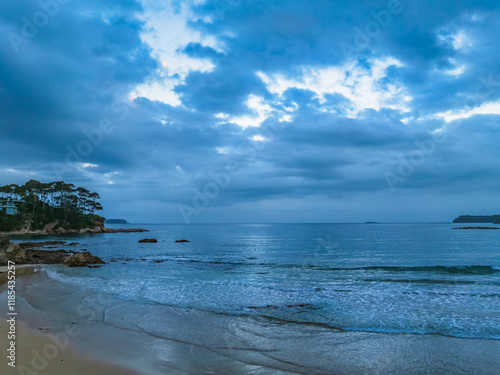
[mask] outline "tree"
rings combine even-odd
[[[20,186],[12,184],[8,185],[0,186],[0,204],[12,203],[17,207],[19,215],[16,219],[23,220],[29,222],[33,229],[40,229],[50,222],[59,219],[61,227],[78,229],[92,226],[94,221],[104,219],[99,216],[95,215],[96,211],[102,210],[102,205],[96,200],[100,199],[98,193],[92,192],[82,187],[76,187],[75,185],[66,183],[62,181],[58,181],[47,183],[43,183],[36,180],[31,180]],[[2,222],[0,222],[0,230],[6,230],[1,228]]]

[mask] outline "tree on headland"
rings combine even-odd
[[[92,227],[95,221],[100,221],[104,219],[94,213],[102,209],[102,205],[98,202],[99,194],[80,187],[60,181],[44,183],[35,180],[31,180],[20,186],[13,184],[0,186],[0,231],[12,231],[28,226],[33,230],[42,229],[49,223],[58,222],[57,226],[66,229],[78,229]],[[7,207],[15,207],[15,213],[10,215],[6,211]]]

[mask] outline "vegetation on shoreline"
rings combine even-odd
[[[500,222],[500,215],[462,215],[453,220],[453,223],[490,223],[499,224]]]
[[[61,228],[65,230],[91,228],[95,226],[96,222],[103,223],[104,218],[94,213],[103,209],[98,201],[99,195],[84,188],[60,181],[45,183],[34,180],[30,180],[21,186],[13,184],[0,186],[0,208],[13,207],[15,212],[10,214],[4,209],[0,210],[0,231],[35,230],[42,230],[53,223],[52,231]]]

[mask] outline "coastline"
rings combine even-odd
[[[49,361],[47,368],[35,373],[40,375],[109,374],[140,375],[183,374],[209,374],[228,375],[250,373],[263,373],[276,375],[306,374],[299,368],[295,370],[296,365],[286,363],[266,357],[266,353],[254,352],[265,363],[256,363],[240,348],[224,347],[227,343],[216,337],[220,344],[215,348],[211,345],[213,329],[217,331],[222,328],[208,320],[202,342],[198,342],[198,323],[210,315],[187,314],[182,310],[167,308],[158,315],[150,313],[158,307],[150,304],[145,311],[136,309],[133,303],[120,300],[113,296],[96,290],[86,290],[51,279],[45,270],[26,278],[21,278],[16,284],[17,308],[20,313],[19,321],[20,325],[17,359],[19,365],[29,365],[32,358],[32,349],[42,352],[44,345],[53,343],[48,335],[61,335],[69,327],[79,332],[70,338],[68,347],[61,351],[55,359]],[[165,326],[154,323],[156,333],[146,332],[138,324],[145,316],[170,322]],[[7,306],[6,285],[0,288],[0,306]],[[3,319],[0,328],[0,335],[7,334],[8,327]],[[135,317],[131,321],[125,316],[126,311]],[[161,332],[165,329],[176,331],[171,333]],[[33,344],[21,345],[21,340]],[[7,375],[18,373],[10,370]]]
[[[135,375],[141,375],[139,373],[121,366],[106,363],[81,353],[74,347],[70,344],[63,349],[58,350],[57,354],[54,359],[44,360],[40,359],[39,355],[52,343],[46,334],[34,330],[28,327],[24,320],[16,321],[16,367],[14,368],[2,362],[2,374],[9,375],[18,375],[19,373],[49,375],[87,374],[104,375],[112,374]],[[0,319],[0,331],[3,335],[9,330],[9,323],[4,319]],[[2,351],[6,352],[8,348],[7,342],[2,340]]]
[[[485,339],[466,339],[433,334],[426,335],[418,334],[382,333],[364,331],[343,331],[312,324],[282,326],[278,331],[274,323],[266,324],[249,316],[226,316],[199,310],[181,309],[170,306],[138,303],[117,298],[98,289],[83,289],[74,284],[63,283],[48,276],[49,269],[58,266],[48,266],[47,271],[20,279],[17,288],[23,321],[35,338],[41,333],[61,334],[68,326],[79,330],[79,334],[70,340],[72,350],[65,352],[69,362],[78,353],[100,369],[103,363],[125,366],[129,372],[118,369],[81,373],[110,374],[140,374],[156,375],[167,374],[210,374],[227,375],[251,373],[280,375],[289,374],[324,375],[330,373],[329,369],[336,368],[339,374],[363,374],[373,365],[378,373],[400,373],[417,374],[422,372],[408,370],[408,358],[417,368],[431,360],[437,373],[449,374],[447,360],[454,357],[460,366],[477,362],[480,373],[493,375],[499,360],[492,354],[498,352],[500,341]],[[66,356],[54,360],[55,371],[40,373],[49,375],[78,374],[77,367],[66,367]],[[5,293],[0,293],[0,305],[6,306]],[[285,336],[287,340],[286,350],[281,350]],[[45,343],[51,343],[45,334]]]
[[[83,352],[68,340],[66,345],[60,340],[58,347],[54,346],[54,340],[48,335],[53,333],[56,337],[62,332],[55,332],[51,327],[52,323],[45,319],[40,312],[33,312],[22,296],[18,295],[18,302],[24,312],[16,317],[15,334],[15,351],[16,355],[15,368],[7,365],[8,361],[1,364],[1,373],[7,375],[18,375],[19,373],[43,375],[91,374],[100,375],[114,374],[133,375],[141,375],[141,373],[125,367],[103,361]],[[16,285],[21,280],[25,281],[27,276],[33,275],[42,271],[44,265],[22,265],[16,266]],[[2,310],[6,309],[7,303],[6,292],[7,266],[1,266],[0,271],[0,301],[2,301]],[[10,325],[5,317],[0,322],[0,333],[2,337],[0,349],[4,352],[8,352],[10,343],[7,339],[3,339],[9,331]],[[53,348],[57,349],[53,356],[47,356]]]
[[[254,227],[242,228],[235,236],[235,227],[160,227],[153,232],[160,246],[138,244],[139,235],[89,236],[79,244],[94,251],[109,263],[99,269],[72,269],[56,264],[43,266],[41,272],[19,279],[16,284],[19,318],[30,331],[47,338],[47,334],[63,333],[68,326],[81,331],[70,340],[72,347],[89,362],[124,366],[131,371],[149,375],[175,374],[226,375],[251,373],[280,375],[289,374],[326,375],[333,369],[340,375],[402,373],[417,375],[423,372],[457,375],[465,375],[473,372],[496,375],[499,363],[500,336],[486,337],[495,327],[478,316],[475,332],[466,327],[452,336],[426,316],[398,331],[385,326],[378,332],[363,324],[368,314],[359,315],[361,322],[343,329],[317,321],[312,314],[319,303],[307,299],[306,293],[316,298],[334,296],[347,311],[356,312],[350,303],[365,308],[358,301],[368,294],[363,291],[377,292],[377,306],[389,306],[393,300],[389,283],[373,289],[374,281],[363,281],[364,287],[350,291],[352,278],[392,277],[391,284],[399,285],[400,298],[415,299],[416,310],[425,303],[449,301],[448,295],[436,297],[443,290],[461,298],[470,309],[496,298],[491,290],[481,285],[500,274],[488,265],[499,263],[494,260],[482,266],[469,266],[473,262],[448,263],[441,260],[458,251],[448,246],[429,246],[430,251],[436,248],[451,248],[428,266],[402,262],[401,266],[388,266],[384,260],[358,270],[348,262],[327,270],[329,275],[343,277],[333,288],[320,280],[325,271],[319,269],[316,281],[294,286],[285,281],[272,285],[287,294],[293,289],[293,298],[270,301],[272,290],[266,289],[266,293],[255,293],[243,287],[254,277],[298,275],[304,267],[296,261],[293,269],[289,257],[270,261],[267,254],[249,253],[249,245],[228,256],[224,243],[232,234],[243,243],[259,245],[260,239],[250,240],[243,236],[255,231]],[[461,249],[467,248],[465,239],[482,239],[474,254],[480,259],[496,240],[465,231],[438,230],[437,243],[449,244],[461,239]],[[312,235],[304,236],[296,243],[295,226],[288,229],[289,239],[281,237],[284,228],[275,226],[272,238],[294,247],[307,246]],[[444,306],[451,311],[457,304],[439,304],[435,312],[443,318],[448,316]],[[173,240],[186,237],[192,240],[192,244],[175,245]],[[0,306],[6,306],[6,285],[0,291]],[[421,250],[421,241],[414,235],[415,241],[406,246]],[[71,367],[59,372],[51,370],[50,374],[79,373]],[[332,232],[346,233],[346,227],[327,226]],[[421,322],[430,322],[437,333],[427,332]],[[356,226],[356,239],[370,228]],[[232,275],[245,276],[242,284],[236,284]],[[233,305],[243,306],[243,313],[232,313]],[[206,258],[207,249],[222,249]],[[107,373],[128,374],[116,368]],[[315,233],[316,229],[307,226],[303,230]],[[416,281],[396,284],[397,279]],[[330,313],[342,319],[342,311]],[[432,233],[437,229],[429,224],[428,231]],[[221,239],[214,245],[210,237]],[[90,368],[87,373],[101,374]],[[388,315],[376,311],[382,319]],[[449,229],[451,224],[443,224],[443,228]],[[245,290],[242,298],[236,293]],[[418,225],[414,233],[421,233]],[[434,300],[424,299],[429,294]]]
[[[55,231],[51,230],[38,230],[32,231],[24,230],[5,232],[6,231],[0,232],[0,236],[21,236],[25,235],[30,236],[48,236],[71,235],[100,234],[111,233],[134,233],[149,232],[149,230],[138,228],[117,228],[119,229],[100,227],[94,228],[86,228],[78,230],[59,230]]]
[[[43,264],[24,264],[20,265],[16,265],[16,279],[20,278],[18,277],[28,276],[41,271]],[[2,286],[7,283],[8,279],[8,266],[0,266],[0,292]]]

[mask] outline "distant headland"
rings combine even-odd
[[[128,224],[127,220],[121,219],[106,219],[104,223],[107,224]]]
[[[462,215],[453,220],[453,223],[487,223],[500,224],[500,214],[498,215]]]

